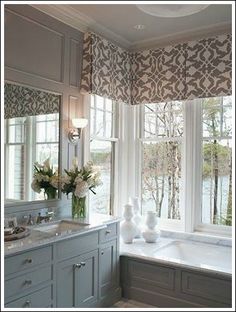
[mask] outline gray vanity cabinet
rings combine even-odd
[[[105,225],[101,228],[71,237],[65,237],[46,246],[36,248],[23,252],[5,257],[5,307],[30,308],[42,308],[51,307],[66,308],[101,307],[110,306],[120,299],[121,293],[119,282],[119,222],[113,222]]]
[[[100,298],[103,299],[113,288],[117,286],[117,259],[116,255],[117,249],[117,240],[112,240],[112,241],[102,245],[100,249],[99,259],[100,267]]]
[[[98,249],[79,256],[63,261],[57,265],[57,269],[56,273],[57,277],[57,295],[57,307],[65,308],[74,307],[86,307],[91,306],[97,301],[98,295],[98,291],[97,287],[98,283]]]
[[[120,299],[121,295],[121,291],[119,283],[119,222],[108,224],[107,227],[99,232],[99,306],[104,306],[102,307],[110,306]]]
[[[5,306],[8,308],[14,307],[21,308],[45,308],[53,306],[53,279],[52,256],[52,246],[46,246],[44,247],[35,249],[30,251],[22,252],[16,255],[5,257]]]

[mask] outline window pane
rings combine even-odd
[[[113,122],[114,112],[115,110],[114,105],[111,100],[97,96],[96,95],[91,98],[94,98],[96,104],[95,108],[91,107],[90,112],[90,117],[91,123],[90,130],[91,136],[102,138],[109,138],[113,137],[113,126],[114,128]]]
[[[103,97],[97,96],[95,97],[96,103],[96,108],[99,109],[104,110],[104,103],[105,99]]]
[[[232,151],[231,140],[210,140],[208,141],[203,141],[203,160],[202,183],[202,223],[213,224],[231,225],[232,215]]]
[[[221,107],[211,107],[213,108],[207,107],[209,108],[205,108],[203,112],[203,136],[206,137],[216,137],[220,135],[221,121]]]
[[[222,135],[225,136],[232,136],[232,107],[228,107],[228,106],[223,108],[223,120]]]
[[[110,207],[111,185],[111,172],[112,164],[111,166],[112,156],[112,142],[93,140],[90,145],[90,150],[91,160],[93,161],[94,165],[98,166],[101,172],[101,180],[103,184],[99,186],[95,189],[96,195],[90,192],[89,197],[89,201],[90,207],[93,212],[105,214],[110,214]]]
[[[9,119],[9,143],[24,143],[25,137],[25,126],[26,118],[24,117],[16,117],[18,118],[13,118]]]
[[[37,116],[37,120],[39,119],[43,119],[44,117],[44,121],[37,122],[36,125],[36,142],[58,142],[59,140],[59,121],[58,116],[59,118],[58,113],[56,114],[51,114],[39,116]]]
[[[14,199],[23,200],[25,192],[24,188],[25,170],[25,150],[23,145],[18,145],[16,146],[12,145],[14,146],[9,146],[8,171],[7,169],[8,175],[7,177],[8,181],[8,188],[7,186],[8,193],[7,198]]]
[[[96,113],[96,131],[95,135],[100,137],[104,136],[104,127],[103,118],[104,112],[99,110],[97,110]]]
[[[172,219],[181,219],[180,211],[181,201],[180,195],[181,193],[181,143],[174,141],[169,141],[167,142],[159,142],[161,143],[149,142],[143,143],[142,154],[142,213],[144,214],[149,210],[156,211],[158,217]]]
[[[182,102],[177,102],[163,103],[159,103],[155,104],[145,105],[144,124],[144,138],[159,137],[176,137],[183,136],[183,121]]]
[[[41,164],[48,158],[50,157],[50,165],[52,165],[54,169],[58,169],[58,157],[59,153],[58,148],[59,147],[57,143],[55,144],[36,144],[36,161],[40,163]]]
[[[112,135],[112,113],[108,112],[106,112],[105,129],[105,137],[111,137]]]

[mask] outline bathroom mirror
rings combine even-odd
[[[42,165],[45,161],[50,163],[53,173],[59,171],[59,137],[60,111],[61,95],[44,91],[21,85],[6,82],[4,86],[4,132],[5,136],[4,161],[4,184],[5,206],[19,203],[49,199],[46,195],[44,188],[38,188],[32,187],[35,169],[35,163]],[[51,199],[58,199],[58,192],[57,190]]]

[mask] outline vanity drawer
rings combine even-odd
[[[33,293],[28,294],[28,295],[16,300],[12,301],[5,305],[6,308],[42,308],[51,307],[52,303],[52,287],[51,285],[49,286],[44,288],[37,291]]]
[[[113,224],[108,224],[106,228],[101,230],[100,229],[99,236],[99,242],[101,243],[109,241],[109,240],[114,238],[117,234],[117,223],[111,223]]]
[[[52,279],[52,270],[51,265],[40,269],[38,269],[32,272],[27,273],[17,277],[9,279],[10,280],[5,280],[5,297],[6,299],[17,294],[27,290],[31,290],[33,287],[38,285],[41,283],[49,281]]]
[[[22,253],[17,255],[6,257],[5,258],[5,277],[9,274],[18,272],[32,268],[42,264],[50,262],[52,258],[52,249],[51,245],[46,247],[36,249],[38,250],[33,250]]]
[[[56,245],[56,259],[59,260],[68,258],[79,255],[86,252],[91,251],[97,248],[98,244],[98,232],[93,232],[91,233],[83,236],[79,236],[58,242]]]

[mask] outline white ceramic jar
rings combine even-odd
[[[137,228],[135,224],[132,220],[133,214],[133,206],[130,204],[126,204],[124,207],[123,216],[125,220],[121,222],[120,227],[120,232],[124,243],[132,243],[135,236],[136,236],[137,232]]]
[[[133,210],[134,214],[133,219],[132,219],[134,223],[135,223],[137,228],[137,232],[135,238],[140,238],[141,236],[142,220],[141,214],[140,213],[140,209],[139,198],[137,197],[131,197],[130,200],[133,206]]]
[[[148,210],[146,217],[146,222],[145,220],[146,227],[145,231],[142,232],[143,237],[147,243],[152,243],[156,242],[157,238],[159,237],[159,233],[155,228],[157,224],[157,217],[155,212],[149,211]]]

